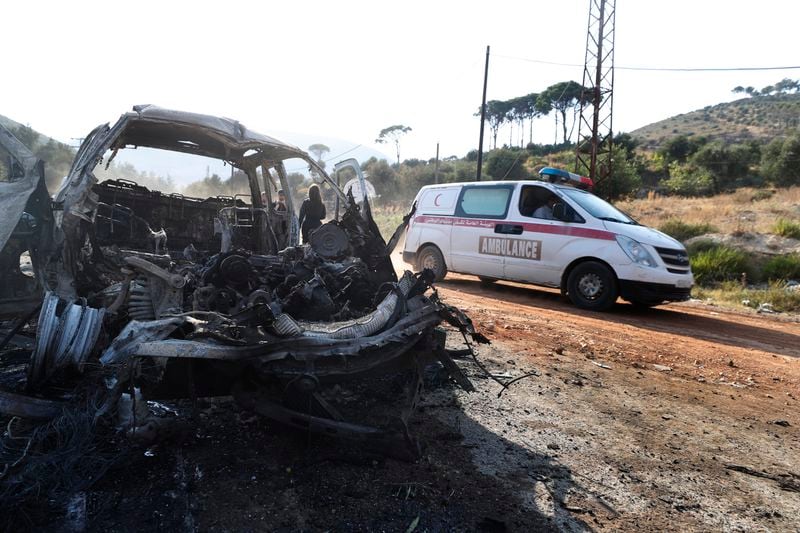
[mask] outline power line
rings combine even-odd
[[[363,146],[362,144],[359,144],[354,147],[341,153],[334,156],[332,156],[324,160],[325,162],[329,162],[355,150]]]
[[[644,71],[683,72],[718,72],[741,71],[759,71],[782,70],[799,70],[800,66],[778,66],[756,67],[706,67],[702,68],[664,67],[647,67],[625,66],[615,66],[615,70]],[[557,62],[497,54],[494,55],[496,57],[534,63],[570,67],[583,67],[584,65],[578,64]]]
[[[338,158],[351,152],[363,146],[363,144],[359,144],[345,151],[333,156],[327,158],[323,160],[326,163]],[[295,172],[306,169],[304,167],[299,167],[292,169],[287,169],[287,172]]]
[[[775,67],[742,67],[720,68],[666,68],[644,67],[615,67],[615,69],[635,71],[653,71],[676,72],[721,72],[744,71],[760,71],[783,70],[793,70],[800,69],[800,66],[777,66]]]

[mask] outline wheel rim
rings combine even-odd
[[[589,300],[595,300],[604,292],[604,286],[602,278],[598,275],[594,273],[587,273],[579,279],[578,288],[580,295]]]
[[[438,271],[438,265],[435,257],[431,254],[425,254],[422,259],[421,265],[424,270],[425,268],[433,270],[434,272]]]

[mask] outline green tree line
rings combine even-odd
[[[492,147],[497,149],[497,137],[502,126],[508,126],[509,134],[508,146],[524,147],[525,127],[527,121],[528,144],[533,143],[533,123],[535,119],[552,114],[555,120],[556,136],[558,136],[559,122],[561,126],[562,142],[567,143],[572,136],[577,114],[588,93],[579,83],[572,81],[564,81],[552,85],[540,93],[532,93],[507,100],[491,100],[486,103],[486,120],[492,136]],[[481,116],[480,107],[474,116]],[[514,141],[515,127],[518,141]],[[568,122],[572,125],[568,132]]]

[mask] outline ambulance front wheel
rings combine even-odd
[[[426,268],[432,270],[435,276],[435,281],[440,281],[444,279],[447,273],[447,270],[444,259],[439,249],[436,246],[430,245],[422,248],[417,255],[417,269],[421,271]]]
[[[616,301],[618,294],[617,281],[613,272],[604,264],[594,261],[587,261],[576,266],[568,276],[567,287],[569,299],[578,307],[591,310],[602,311],[611,307]]]

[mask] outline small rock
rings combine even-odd
[[[786,420],[779,419],[781,420],[777,420],[773,421],[773,424],[785,427],[790,427],[791,424]]]
[[[564,348],[562,347],[556,347],[554,351],[556,354],[561,355],[564,353]]]
[[[659,364],[653,364],[653,368],[656,370],[664,372],[672,371],[672,368],[668,366]]]
[[[736,366],[733,360],[729,360],[727,364],[730,367],[736,367]]]
[[[559,450],[560,448],[560,446],[558,444],[554,443],[549,443],[551,444],[547,444],[547,448],[553,450]]]

